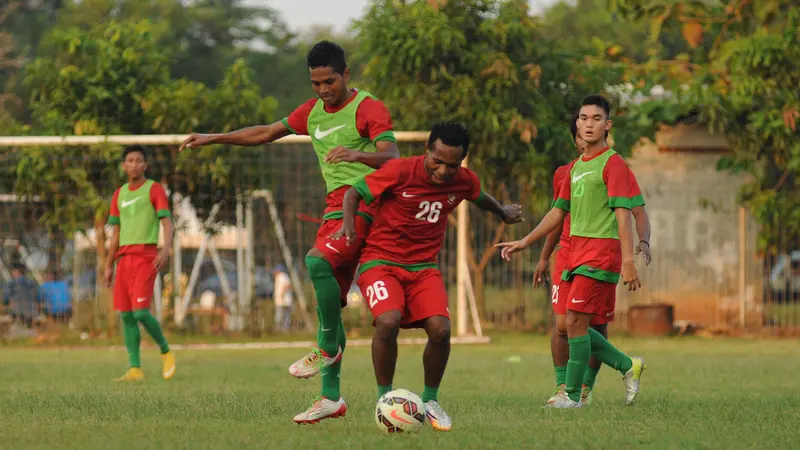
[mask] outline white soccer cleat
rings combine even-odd
[[[632,357],[632,367],[623,377],[626,393],[626,405],[632,405],[638,394],[640,389],[640,381],[646,366],[642,357]]]
[[[434,400],[430,400],[425,403],[426,414],[428,419],[434,429],[440,431],[450,431],[452,427],[452,423],[450,418],[438,402]]]
[[[566,394],[566,386],[562,384],[562,385],[557,386],[553,394],[547,401],[546,405],[550,405],[554,403],[559,395],[564,394]]]
[[[565,390],[563,393],[559,393],[555,398],[554,402],[547,405],[546,408],[564,409],[573,408],[578,408],[584,406],[579,402],[575,401],[569,398],[569,397]]]
[[[321,371],[321,369],[341,361],[342,357],[342,351],[340,346],[337,355],[331,357],[324,351],[318,348],[314,348],[309,354],[292,364],[289,368],[289,373],[296,378],[311,378]]]
[[[300,424],[314,424],[319,422],[324,419],[344,417],[346,415],[347,407],[343,398],[340,397],[336,402],[323,397],[314,400],[310,407],[305,411],[297,415],[293,419],[294,422]]]

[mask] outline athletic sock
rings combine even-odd
[[[591,345],[589,335],[584,335],[579,337],[569,338],[570,357],[567,365],[566,378],[566,391],[570,399],[577,402],[580,401],[581,389],[585,371],[586,371],[591,354]]]
[[[378,385],[378,396],[379,398],[383,396],[385,394],[393,390],[392,385],[393,384],[388,384],[390,385]]]
[[[583,380],[583,384],[584,386],[592,388],[596,381],[597,376],[601,368],[595,368],[588,366],[585,372]]]
[[[330,356],[335,356],[338,351],[338,327],[341,320],[341,293],[339,284],[334,276],[332,267],[325,259],[313,256],[306,256],[305,260],[315,292],[319,311],[319,321],[318,347]]]
[[[132,312],[121,312],[121,318],[123,325],[123,335],[129,358],[129,366],[139,368],[140,366],[140,344],[141,338],[138,324]]]
[[[148,333],[158,345],[162,354],[169,352],[169,346],[164,335],[161,327],[156,318],[147,310],[138,310],[133,312],[133,316],[137,322],[141,323]]]
[[[322,382],[322,388],[321,395],[331,400],[337,401],[341,396],[340,387],[340,379],[342,359],[334,364],[321,368]],[[337,337],[337,345],[344,352],[346,345],[346,333],[342,319],[340,316]]]
[[[566,384],[566,376],[567,366],[555,366],[556,386],[561,386]]]
[[[632,368],[632,359],[614,346],[604,337],[600,333],[589,327],[589,335],[591,342],[591,350],[592,354],[596,359],[618,371],[624,375]]]
[[[422,397],[423,404],[431,400],[438,401],[438,392],[439,388],[437,386],[436,388],[425,385]]]

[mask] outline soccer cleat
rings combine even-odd
[[[334,364],[342,360],[342,351],[340,346],[337,354],[333,357],[329,356],[326,352],[318,348],[314,348],[311,352],[301,359],[292,364],[289,369],[289,373],[296,378],[310,378],[316,375],[323,368]]]
[[[546,408],[564,409],[573,408],[578,408],[583,406],[583,404],[579,402],[573,401],[568,395],[565,390],[564,392],[557,395],[555,401],[551,404],[547,404]]]
[[[592,401],[592,392],[593,388],[589,386],[583,385],[581,393],[581,398],[580,403],[584,405],[584,406],[588,406],[591,405]]]
[[[319,422],[324,419],[344,417],[346,415],[347,407],[344,401],[341,397],[335,402],[324,397],[319,397],[313,401],[310,407],[305,411],[297,415],[293,419],[294,422],[300,424],[314,424]]]
[[[175,356],[171,351],[169,351],[161,355],[162,359],[162,377],[166,380],[171,379],[174,375],[176,371]]]
[[[452,422],[448,415],[436,400],[430,400],[425,403],[426,414],[433,428],[434,429],[440,431],[450,431],[452,427]]]
[[[139,381],[144,380],[145,376],[141,368],[135,367],[131,367],[123,376],[116,379],[116,381]]]
[[[640,388],[640,381],[646,366],[642,357],[632,357],[632,367],[623,377],[623,381],[625,385],[626,393],[626,405],[631,405],[637,396]]]
[[[566,390],[566,386],[563,384],[556,387],[552,395],[547,401],[546,405],[550,405],[555,402],[557,398],[560,394],[564,394],[566,393],[565,388]]]

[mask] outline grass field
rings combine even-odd
[[[645,356],[648,366],[637,405],[624,407],[620,377],[606,368],[600,373],[594,406],[580,410],[542,410],[554,381],[546,338],[539,336],[499,335],[491,345],[455,346],[439,399],[455,420],[452,433],[436,433],[429,429],[415,435],[384,436],[375,426],[372,415],[376,392],[368,347],[349,347],[343,373],[343,392],[349,408],[347,417],[303,427],[293,424],[290,417],[304,409],[318,388],[318,380],[295,380],[285,370],[298,355],[298,350],[186,351],[178,353],[178,374],[168,383],[158,377],[160,359],[152,347],[142,351],[147,381],[125,385],[110,381],[126,369],[125,351],[97,349],[73,350],[4,348],[0,353],[0,449],[48,448],[115,449],[181,448],[354,449],[423,448],[427,449],[610,448],[790,448],[800,440],[800,392],[795,374],[800,373],[800,343],[792,341],[672,339],[666,340],[615,339],[620,347]],[[395,386],[422,392],[421,346],[402,346]],[[507,362],[514,354],[523,358],[521,363]]]

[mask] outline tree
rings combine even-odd
[[[634,83],[641,85],[663,84],[672,95],[664,101],[679,105],[684,113],[693,115],[712,132],[725,135],[732,152],[720,159],[718,169],[752,174],[753,182],[745,184],[740,196],[763,228],[759,245],[773,252],[800,239],[800,197],[796,196],[797,178],[800,173],[800,141],[797,129],[800,107],[800,72],[792,69],[800,57],[800,14],[794,2],[786,0],[732,0],[724,4],[700,2],[674,3],[654,2],[650,5],[620,1],[612,6],[631,17],[643,17],[651,20],[655,29],[679,29],[689,46],[696,46],[706,36],[713,37],[713,44],[704,52],[664,60],[657,55],[643,66],[629,66],[629,76]]]

